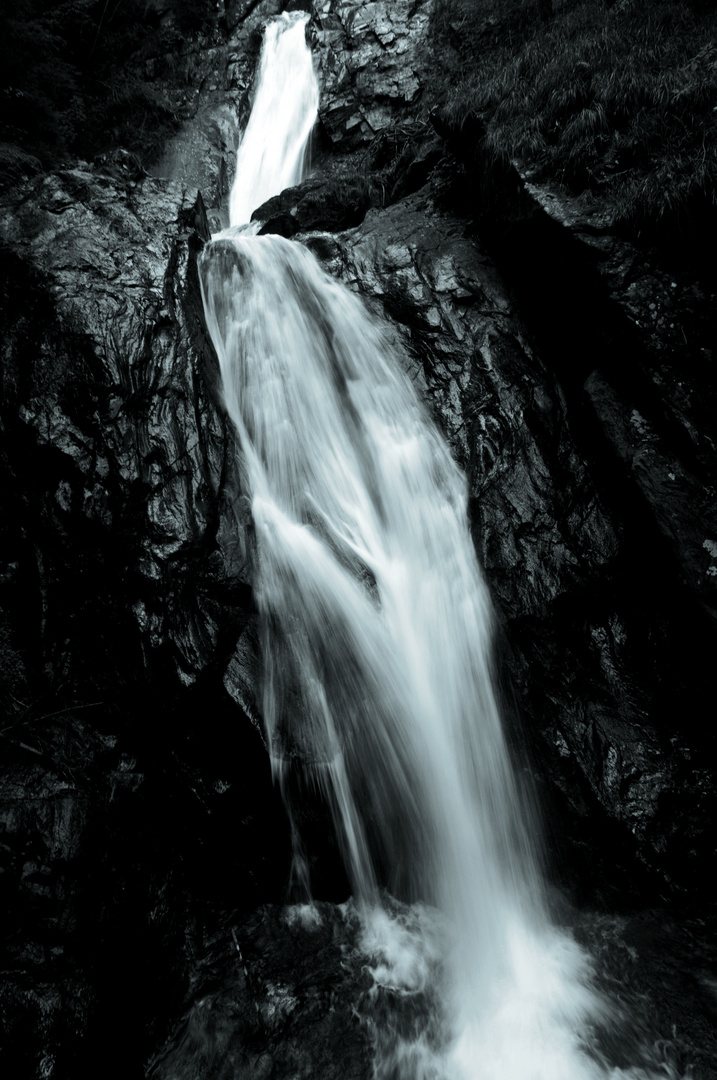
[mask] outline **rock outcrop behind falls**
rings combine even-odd
[[[282,888],[286,863],[285,827],[275,802],[261,737],[240,703],[254,684],[251,600],[233,440],[215,403],[217,372],[203,322],[195,259],[208,232],[202,197],[175,184],[127,178],[121,159],[113,172],[82,167],[39,178],[3,196],[0,214],[2,289],[2,444],[0,466],[3,502],[0,584],[0,751],[0,902],[6,927],[0,995],[4,1063],[23,1062],[21,1075],[80,1076],[118,1028],[131,1032],[101,1071],[124,1076],[148,1049],[186,979],[188,958],[202,938],[207,908],[220,897],[248,906]]]
[[[579,385],[611,451],[620,462],[615,475],[628,475],[633,490],[677,564],[679,578],[712,621],[717,615],[717,572],[712,549],[716,539],[715,494],[717,487],[717,447],[714,423],[713,329],[717,294],[707,252],[695,247],[692,260],[678,247],[637,246],[634,240],[616,234],[607,211],[588,198],[576,199],[563,191],[531,182],[517,166],[504,169],[503,182],[514,190],[500,212],[500,193],[493,189],[476,209],[479,217],[493,218],[496,244],[510,250],[508,274],[519,282],[519,289],[533,292],[531,316],[542,332],[554,366],[563,381],[575,391]],[[470,167],[478,188],[480,171],[489,167],[487,162],[474,161]],[[561,289],[567,306],[561,313],[554,300]],[[597,324],[591,338],[584,342],[584,325]],[[520,250],[524,268],[514,264]],[[547,321],[562,324],[548,331]],[[535,269],[542,264],[542,275],[536,279]]]
[[[6,587],[42,611],[39,670],[51,681],[93,685],[109,664],[121,668],[130,654],[141,664],[160,652],[180,682],[191,683],[203,669],[220,632],[211,597],[221,586],[249,593],[242,581],[242,554],[219,540],[227,519],[223,485],[232,461],[232,443],[212,401],[212,358],[204,336],[195,260],[207,231],[201,198],[152,181],[127,185],[109,176],[78,169],[42,179],[6,204],[1,227],[6,253],[3,395],[6,467],[16,503],[4,526],[18,558]],[[28,515],[40,532],[27,537]]]
[[[710,821],[715,795],[710,734],[673,708],[681,694],[694,705],[708,684],[698,630],[691,629],[689,609],[674,596],[670,586],[649,596],[649,566],[633,567],[639,555],[625,522],[610,504],[585,447],[579,416],[574,420],[557,376],[536,352],[494,262],[463,220],[445,208],[452,200],[439,176],[431,186],[387,209],[370,211],[361,227],[334,237],[321,234],[301,238],[398,329],[411,362],[409,371],[467,473],[473,534],[504,628],[504,658],[537,770],[537,781],[552,816],[552,849],[602,882],[635,877],[635,855],[651,870],[682,880],[700,874],[701,859],[712,852]],[[670,622],[680,619],[686,645],[670,652]],[[584,863],[580,851],[592,852]]]
[[[422,75],[427,61],[426,42],[431,4],[425,0],[381,0],[367,3],[363,0],[313,0],[312,43],[317,59],[321,88],[320,123],[333,151],[346,152],[364,146],[383,131],[398,123],[412,119],[410,110],[420,99],[423,80]]]

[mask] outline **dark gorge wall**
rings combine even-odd
[[[216,369],[205,335],[195,259],[208,233],[201,197],[171,183],[133,181],[78,167],[7,190],[3,204],[3,543],[2,887],[5,922],[13,927],[4,963],[7,972],[1,1005],[9,1055],[28,1048],[67,1075],[88,1061],[120,1017],[135,1034],[108,1068],[138,1067],[136,1038],[147,1027],[145,1050],[183,985],[183,969],[205,931],[195,909],[231,892],[235,903],[249,907],[281,890],[285,873],[287,832],[270,784],[268,763],[241,680],[251,680],[251,591],[247,576],[232,438],[215,406]]]
[[[145,164],[117,147],[93,161],[12,178],[0,195],[2,275],[2,469],[0,895],[8,937],[0,1002],[6,1060],[24,1060],[19,1076],[88,1076],[98,1047],[119,1043],[103,1073],[139,1076],[196,973],[193,963],[227,914],[285,898],[289,871],[289,832],[261,740],[251,576],[251,525],[201,309],[195,258],[212,230],[224,223],[239,119],[246,119],[262,24],[280,3],[235,3],[176,53],[174,76],[164,55],[142,57],[143,76],[156,91],[173,86],[179,128]],[[552,870],[577,894],[604,901],[702,894],[714,849],[715,757],[712,719],[716,546],[709,284],[686,263],[640,249],[554,192],[535,187],[515,166],[499,168],[477,138],[430,123],[425,83],[432,62],[428,3],[316,0],[309,29],[323,86],[314,178],[258,211],[264,229],[298,237],[387,320],[406,350],[408,369],[467,474],[473,534],[499,612],[498,667],[518,757],[544,808]],[[343,899],[345,888],[319,807],[305,811],[318,895]]]

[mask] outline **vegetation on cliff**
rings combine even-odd
[[[466,140],[468,153],[517,161],[535,180],[556,184],[606,209],[615,224],[633,232],[685,240],[715,227],[717,174],[717,12],[706,0],[488,0],[435,0],[432,36],[434,59],[429,98],[437,103],[442,121]],[[217,11],[208,0],[118,0],[62,0],[0,0],[0,166],[9,176],[65,158],[90,158],[118,146],[133,151],[146,166],[158,157],[166,138],[182,119],[181,82],[176,73],[193,36],[216,23]]]
[[[434,41],[441,58],[435,90],[442,120],[455,129],[480,131],[474,151],[518,161],[536,180],[561,184],[573,194],[588,194],[602,203],[616,224],[628,227],[633,233],[661,231],[673,238],[685,238],[715,219],[717,167],[717,18],[712,5],[684,0],[546,0],[437,0],[434,15]]]
[[[50,0],[0,0],[0,167],[13,176],[19,169],[50,165],[60,158],[88,158],[119,145],[150,159],[167,133],[178,126],[170,97],[152,82],[154,58],[175,56],[184,46],[188,32],[196,33],[214,10],[208,0],[170,0],[161,6],[144,0],[65,0],[57,5]]]

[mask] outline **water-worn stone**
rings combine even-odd
[[[290,238],[299,232],[321,229],[337,231],[359,224],[371,204],[365,193],[358,188],[345,190],[329,187],[325,180],[317,178],[306,181],[296,188],[288,189],[264,203],[252,215],[252,220],[261,221],[260,235],[277,234]]]

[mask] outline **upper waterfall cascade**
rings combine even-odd
[[[230,199],[230,225],[235,226],[248,222],[253,211],[263,202],[303,179],[311,133],[316,121],[318,106],[318,86],[310,51],[306,45],[304,29],[309,16],[302,12],[282,16],[267,27],[261,58],[256,93],[250,117],[237,156],[236,171]]]
[[[609,1069],[585,1043],[591,1026],[608,1021],[610,1009],[590,986],[590,961],[567,934],[551,926],[529,828],[502,729],[491,670],[492,611],[467,526],[465,480],[407,378],[401,356],[356,296],[324,272],[308,249],[277,236],[256,237],[232,228],[205,248],[200,270],[207,321],[219,360],[226,406],[239,437],[255,530],[255,593],[263,626],[263,712],[274,765],[279,779],[297,756],[331,808],[351,883],[362,912],[375,981],[408,995],[422,990],[430,977],[441,981],[435,1031],[430,1036],[377,1038],[376,1075],[417,1080],[596,1080],[608,1076],[647,1080],[643,1068]],[[240,226],[265,199],[300,180],[317,104],[316,80],[305,38],[306,15],[284,15],[267,27],[254,108],[238,156],[230,220]],[[412,907],[400,915],[380,897],[385,886]]]

